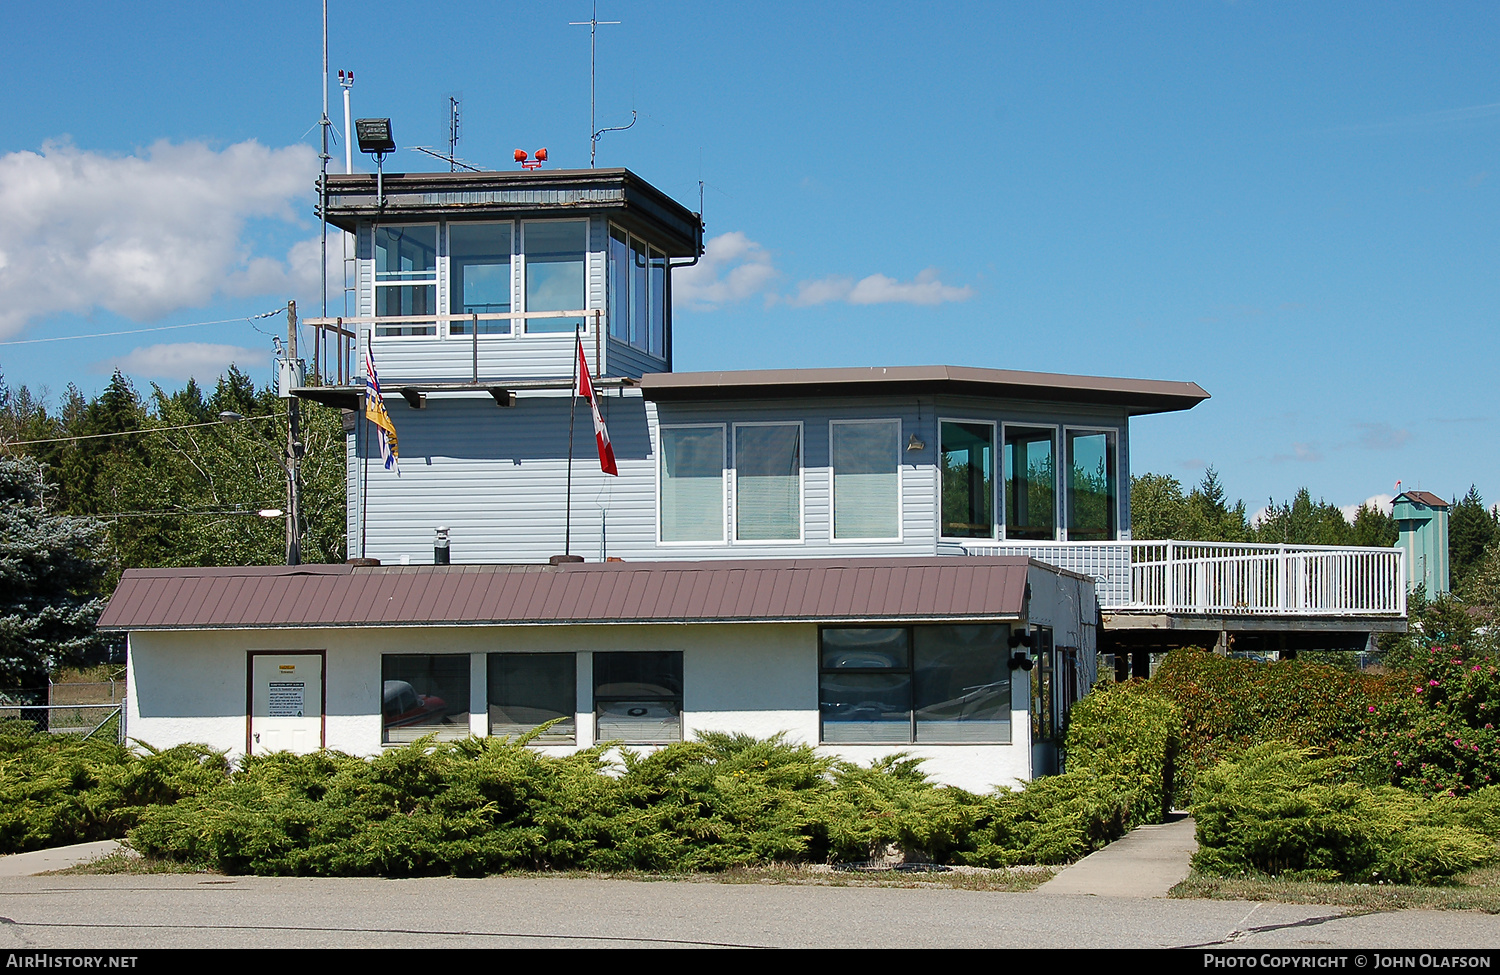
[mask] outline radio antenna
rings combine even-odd
[[[457,171],[456,152],[456,146],[461,138],[461,118],[462,92],[448,95],[448,155],[450,163],[450,172]]]
[[[595,168],[597,141],[602,132],[614,130],[599,130],[595,128],[595,111],[596,45],[597,25],[619,25],[620,21],[611,21],[601,22],[597,20],[597,0],[593,0],[592,7],[591,20],[586,22],[569,22],[569,26],[590,26],[590,169]],[[635,122],[635,114],[633,110],[631,124]],[[628,125],[619,128],[628,128]]]

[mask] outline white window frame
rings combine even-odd
[[[689,547],[705,545],[725,545],[729,539],[728,518],[732,469],[729,464],[731,445],[727,423],[711,423],[657,424],[656,500],[655,507],[656,531],[656,545],[666,547]],[[718,429],[723,437],[723,444],[721,460],[721,531],[719,539],[664,541],[662,535],[662,514],[665,455],[663,432],[677,429]]]
[[[842,545],[854,545],[899,542],[904,538],[903,473],[901,437],[904,429],[901,417],[870,417],[872,418],[833,419],[829,421],[828,442],[828,529],[830,543]],[[895,494],[896,532],[895,536],[875,537],[839,538],[836,533],[836,517],[834,430],[836,426],[873,425],[895,426]]]
[[[750,421],[733,423],[729,447],[732,471],[729,512],[732,544],[757,547],[806,543],[806,510],[805,499],[807,458],[806,453],[805,422],[799,421]],[[769,426],[795,426],[798,431],[799,464],[798,469],[798,533],[796,538],[776,539],[740,539],[738,533],[738,494],[739,460],[737,450],[737,431],[743,427],[765,427]]]
[[[997,513],[997,537],[1002,540],[1042,543],[1047,540],[1031,539],[1009,539],[1007,516],[1007,483],[1004,475],[1005,447],[1005,430],[1012,427],[1037,430],[1052,429],[1054,464],[1054,534],[1051,541],[1064,539],[1064,493],[1061,457],[1065,446],[1062,424],[1045,422],[1005,421],[1001,424],[999,444],[999,505]]]
[[[511,230],[510,277],[511,311],[515,313],[518,303],[518,281],[517,268],[520,241],[519,220],[489,220],[485,221],[444,221],[441,230],[442,247],[439,258],[441,288],[439,297],[440,307],[447,309],[452,308],[452,250],[451,233],[454,226],[509,226]],[[523,319],[509,319],[509,331],[505,333],[480,333],[478,339],[482,342],[513,339],[522,334],[521,326]],[[448,320],[440,332],[443,338],[450,338],[454,341],[472,343],[474,337],[466,333],[453,334],[450,330],[454,323]]]
[[[1004,510],[999,507],[1002,500],[1003,462],[995,436],[1001,424],[991,419],[938,416],[934,471],[937,492],[935,508],[938,538],[944,541],[979,543],[988,540],[992,541],[997,539]],[[982,424],[991,427],[992,477],[996,483],[992,490],[992,530],[987,539],[968,536],[950,536],[943,534],[942,485],[942,427],[944,423]]]
[[[1061,460],[1059,476],[1059,504],[1062,512],[1059,521],[1059,535],[1062,540],[1070,540],[1068,522],[1071,513],[1068,509],[1066,481],[1071,474],[1072,460],[1068,442],[1068,434],[1071,430],[1086,433],[1113,433],[1112,459],[1116,477],[1114,505],[1114,538],[1105,541],[1116,541],[1121,537],[1123,520],[1120,509],[1125,493],[1121,486],[1122,477],[1119,460],[1120,440],[1120,428],[1108,425],[1074,424],[1062,424],[1060,451]]]
[[[583,257],[584,273],[582,299],[579,309],[590,313],[583,315],[581,336],[592,335],[594,311],[607,312],[607,298],[605,309],[595,309],[591,304],[589,283],[591,263],[593,259],[593,220],[585,217],[568,219],[524,219],[516,221],[519,232],[513,243],[513,280],[518,281],[513,302],[513,311],[529,312],[526,271],[527,259],[525,240],[526,227],[537,224],[582,223],[585,228]],[[530,319],[524,318],[513,320],[521,324],[519,335],[545,337],[567,336],[569,333],[558,331],[530,332]],[[607,251],[605,257],[607,270]]]
[[[434,312],[434,333],[427,335],[378,335],[378,329],[382,327],[411,327],[417,323],[409,323],[405,326],[392,326],[370,325],[373,338],[383,341],[398,341],[403,342],[440,340],[446,333],[446,329],[436,316],[441,315],[441,309],[446,307],[446,232],[443,220],[434,222],[372,224],[370,231],[371,244],[370,259],[371,275],[370,314],[373,318],[379,314],[378,296],[381,289],[405,286],[426,286],[430,284],[434,287],[435,305],[438,310]],[[435,263],[432,281],[393,281],[382,284],[376,257],[376,236],[379,230],[400,227],[430,227],[435,229]]]

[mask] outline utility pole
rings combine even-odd
[[[300,401],[294,396],[288,396],[288,426],[285,465],[287,488],[286,527],[286,565],[299,565],[301,561],[300,542],[300,507],[299,466],[304,447],[300,435]],[[287,350],[288,372],[294,374],[297,360],[297,317],[295,300],[288,302],[287,311],[288,329]]]

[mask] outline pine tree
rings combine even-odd
[[[1471,573],[1479,564],[1485,551],[1500,535],[1495,512],[1485,509],[1484,501],[1472,484],[1467,494],[1462,498],[1454,501],[1449,513],[1449,556],[1452,587],[1455,591],[1462,591]]]
[[[106,567],[95,555],[105,535],[103,524],[95,520],[51,513],[43,504],[44,483],[41,467],[28,458],[0,458],[0,686],[33,687],[44,685],[49,673],[60,666],[77,663],[99,642],[94,627],[104,602],[99,589]]]

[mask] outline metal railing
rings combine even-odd
[[[1311,616],[1406,615],[1406,571],[1402,549],[1153,540],[1104,542],[964,542],[965,552],[972,555],[1022,555],[1095,578],[1100,608],[1114,611],[1201,614]]]
[[[581,319],[592,323],[595,346],[595,373],[599,371],[599,346],[603,315],[601,308],[576,310],[458,314],[434,313],[425,315],[312,317],[301,318],[301,323],[314,330],[313,374],[318,384],[328,385],[331,378],[336,385],[357,384],[358,326],[377,332],[374,340],[410,338],[410,336],[383,336],[377,333],[380,327],[432,326],[435,333],[427,338],[443,338],[442,332],[447,332],[446,341],[468,342],[471,353],[473,382],[478,383],[480,375],[481,322],[505,321],[506,330],[486,333],[483,340],[524,338],[525,333],[516,327],[518,323],[547,319]],[[455,322],[464,325],[461,332],[452,329]],[[543,332],[554,336],[561,333]]]

